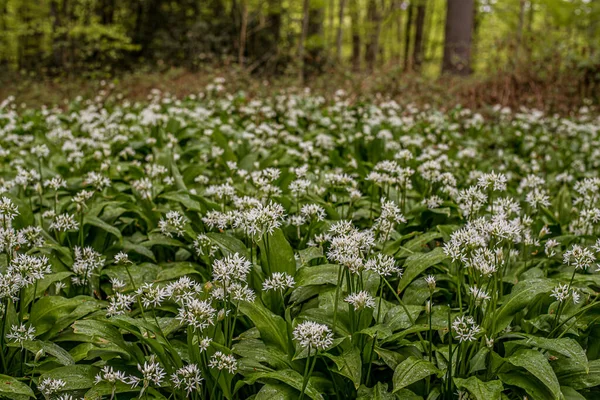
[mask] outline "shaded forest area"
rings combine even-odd
[[[475,75],[472,85],[458,85],[462,101],[518,103],[526,96],[562,104],[585,101],[597,102],[600,84],[600,1],[596,0],[199,0],[0,0],[0,81],[7,87],[25,79],[41,80],[106,79],[134,72],[162,72],[174,68],[190,74],[209,70],[222,74],[231,71],[260,81],[266,78],[283,80],[284,84],[314,85],[325,74],[326,80],[340,85],[357,79],[384,79],[374,88],[407,91],[406,79],[425,81],[453,76]]]

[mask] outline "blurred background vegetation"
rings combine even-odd
[[[82,87],[104,79],[144,83],[144,76],[151,83],[175,76],[187,89],[206,74],[234,74],[238,80],[253,80],[258,88],[266,78],[284,84],[338,86],[364,84],[375,90],[419,94],[423,84],[432,91],[436,84],[440,93],[456,87],[463,102],[506,103],[524,101],[560,104],[597,101],[600,89],[600,0],[0,0],[0,95],[13,91],[32,94],[31,85],[69,83]]]

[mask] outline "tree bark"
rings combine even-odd
[[[301,36],[298,45],[299,75],[298,77],[301,85],[304,83],[304,69],[305,59],[304,61],[305,43],[308,32],[310,0],[303,0],[303,16],[302,23]]]
[[[248,12],[247,1],[243,0],[241,2],[241,21],[239,42],[240,44],[238,50],[238,63],[243,69],[244,65],[244,61],[246,45],[247,33]]]
[[[442,67],[442,73],[446,73],[465,76],[471,74],[471,69],[470,65],[471,59],[471,50],[473,27],[474,4],[473,0],[448,0],[447,5],[447,14],[445,28],[445,34],[444,53]]]
[[[340,0],[339,15],[338,13],[339,24],[337,29],[336,42],[336,60],[339,61],[341,60],[342,42],[344,16],[345,4],[345,0]]]
[[[426,5],[424,0],[419,0],[417,7],[417,12],[415,24],[416,24],[415,37],[414,41],[413,56],[414,68],[416,71],[420,70],[423,60],[423,49],[424,27],[426,11]]]
[[[405,36],[404,40],[405,44],[404,53],[404,70],[405,72],[412,68],[410,56],[410,44],[411,32],[413,16],[413,6],[412,1],[408,7],[408,12],[407,19],[405,27]]]
[[[357,4],[357,0],[349,0],[349,4],[351,20],[352,47],[352,56],[351,58],[353,71],[358,72],[361,66],[361,41],[359,25],[360,23],[360,18],[359,9]]]

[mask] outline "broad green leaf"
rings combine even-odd
[[[64,349],[56,344],[52,342],[48,342],[36,340],[34,341],[24,341],[22,344],[23,347],[35,355],[42,349],[44,353],[55,357],[57,362],[63,365],[70,365],[75,363],[75,361],[71,355]],[[11,343],[11,347],[17,347],[22,346],[17,343]]]
[[[500,332],[509,326],[514,316],[528,306],[538,295],[551,292],[557,284],[550,279],[533,279],[520,282],[515,285],[510,295],[505,298],[502,305],[494,316],[495,320],[495,329],[494,333]]]
[[[113,235],[119,239],[121,242],[123,238],[121,232],[117,228],[110,224],[97,217],[89,215],[84,216],[84,225],[91,225],[99,228]]]
[[[311,266],[306,266],[299,269],[296,277],[297,287],[314,285],[333,284],[333,285],[337,284],[339,271],[341,266],[334,264],[321,264],[323,265]]]
[[[259,372],[247,375],[244,379],[248,384],[252,384],[258,380],[269,379],[280,381],[299,391],[302,391],[303,380],[303,376],[295,370],[285,369],[286,370],[281,370],[269,372]],[[305,391],[306,396],[314,400],[323,400],[323,396],[313,385],[313,378],[310,378]]]
[[[560,390],[560,385],[556,376],[546,357],[537,351],[528,349],[521,349],[506,359],[506,361],[516,366],[524,368],[530,373],[541,381],[548,389],[552,393],[554,397],[558,399],[562,398],[562,394]]]
[[[63,271],[46,275],[45,277],[37,281],[36,285],[31,285],[27,286],[24,290],[24,305],[28,305],[34,298],[34,290],[36,290],[35,298],[42,296],[47,289],[54,283],[65,279],[74,274],[69,271]]]
[[[53,328],[56,322],[61,318],[68,315],[80,305],[88,301],[96,301],[90,297],[84,296],[79,296],[72,298],[67,298],[60,296],[48,296],[42,298],[33,304],[30,316],[30,323],[36,330],[36,334],[39,336]]]
[[[100,369],[91,365],[70,365],[53,369],[43,374],[39,378],[40,381],[47,378],[56,379],[61,379],[66,383],[62,390],[68,391],[69,390],[79,390],[91,388],[94,384],[94,380]]]
[[[74,333],[88,336],[95,340],[93,342],[100,345],[105,344],[115,344],[122,348],[126,349],[127,347],[121,333],[107,321],[89,320],[78,320],[73,325],[73,329]]]
[[[261,263],[263,268],[263,272],[268,276],[275,272],[279,272],[286,273],[292,276],[296,276],[296,262],[293,250],[283,233],[279,228],[270,235],[267,234],[259,243],[261,251]]]
[[[393,380],[393,393],[431,375],[439,374],[440,370],[434,365],[431,362],[411,356],[398,365],[394,371]]]
[[[257,400],[296,400],[298,397],[298,391],[290,386],[283,384],[269,383],[262,386],[260,390],[256,395],[254,399]]]
[[[341,355],[335,356],[325,352],[323,355],[334,361],[338,369],[336,372],[348,378],[353,382],[357,390],[361,383],[362,367],[361,352],[357,347],[353,346],[344,351]]]
[[[398,286],[398,292],[400,293],[417,277],[423,272],[430,267],[438,264],[449,258],[448,257],[439,246],[438,248],[426,253],[416,253],[409,256],[405,261],[403,274]]]
[[[560,380],[566,384],[577,390],[592,388],[600,385],[600,359],[589,362],[588,371],[584,369],[580,370],[574,370],[560,375]]]
[[[261,338],[265,344],[275,346],[285,353],[288,353],[292,351],[288,338],[287,324],[280,316],[276,315],[258,303],[240,302],[239,307],[240,312],[249,318],[260,332]]]
[[[210,232],[205,235],[210,238],[212,242],[218,245],[224,255],[232,255],[238,253],[249,259],[249,254],[247,249],[245,245],[238,239],[230,235],[223,233],[218,233]]]
[[[499,374],[500,380],[506,385],[516,386],[524,390],[532,399],[539,400],[555,400],[557,399],[542,382],[528,374],[526,374],[519,372],[508,372]]]
[[[503,389],[502,381],[494,380],[486,382],[481,381],[480,379],[474,376],[470,376],[468,379],[454,378],[454,382],[459,389],[465,389],[473,396],[475,400],[500,400]]]
[[[0,375],[0,395],[5,396],[10,399],[25,398],[35,398],[33,390],[28,386],[24,383],[12,377],[5,375]]]
[[[572,359],[576,366],[584,369],[588,369],[588,362],[586,354],[584,350],[578,342],[572,339],[568,338],[551,339],[529,335],[528,334],[526,339],[507,342],[505,344],[506,349],[510,345],[517,345],[540,348],[546,350],[559,354]]]

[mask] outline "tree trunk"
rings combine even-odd
[[[376,61],[377,53],[378,41],[377,28],[378,12],[377,7],[376,0],[369,0],[367,11],[367,23],[368,41],[365,47],[365,60],[367,67],[368,71],[373,71],[374,66]]]
[[[238,63],[243,69],[244,65],[244,61],[246,45],[247,33],[248,12],[247,1],[243,0],[241,2],[241,21],[239,42],[240,44],[238,50]]]
[[[355,72],[360,71],[361,57],[361,42],[359,25],[360,23],[360,16],[359,9],[357,4],[357,0],[349,0],[349,4],[351,21],[352,47],[352,67]]]
[[[336,60],[339,61],[341,60],[342,42],[343,26],[344,18],[345,0],[340,0],[339,15],[338,13],[339,23],[337,30],[336,41]]]
[[[305,47],[304,76],[321,73],[327,58],[327,54],[324,41],[325,3],[323,0],[311,0],[309,7],[309,17],[307,33],[307,41]]]
[[[310,0],[303,0],[303,16],[302,23],[301,36],[298,45],[299,77],[300,84],[304,84],[304,61],[305,43],[308,32],[309,16]]]
[[[403,12],[402,5],[402,0],[394,0],[393,11],[396,16],[395,23],[396,21],[396,33],[397,51],[394,56],[395,60],[399,65],[401,58],[402,29],[403,25],[402,24],[402,10]]]
[[[404,40],[405,44],[404,51],[404,72],[408,71],[411,67],[410,52],[410,44],[411,32],[413,16],[413,6],[412,1],[408,7],[408,12],[407,19],[405,27],[405,36]]]
[[[423,58],[423,38],[424,26],[426,10],[426,5],[424,0],[420,0],[417,6],[416,25],[416,29],[414,43],[413,54],[414,70],[419,71],[422,64]]]
[[[447,5],[447,14],[445,28],[445,34],[444,53],[442,67],[442,72],[457,75],[468,75],[471,71],[470,65],[471,59],[471,49],[473,26],[474,5],[473,0],[448,0]]]

